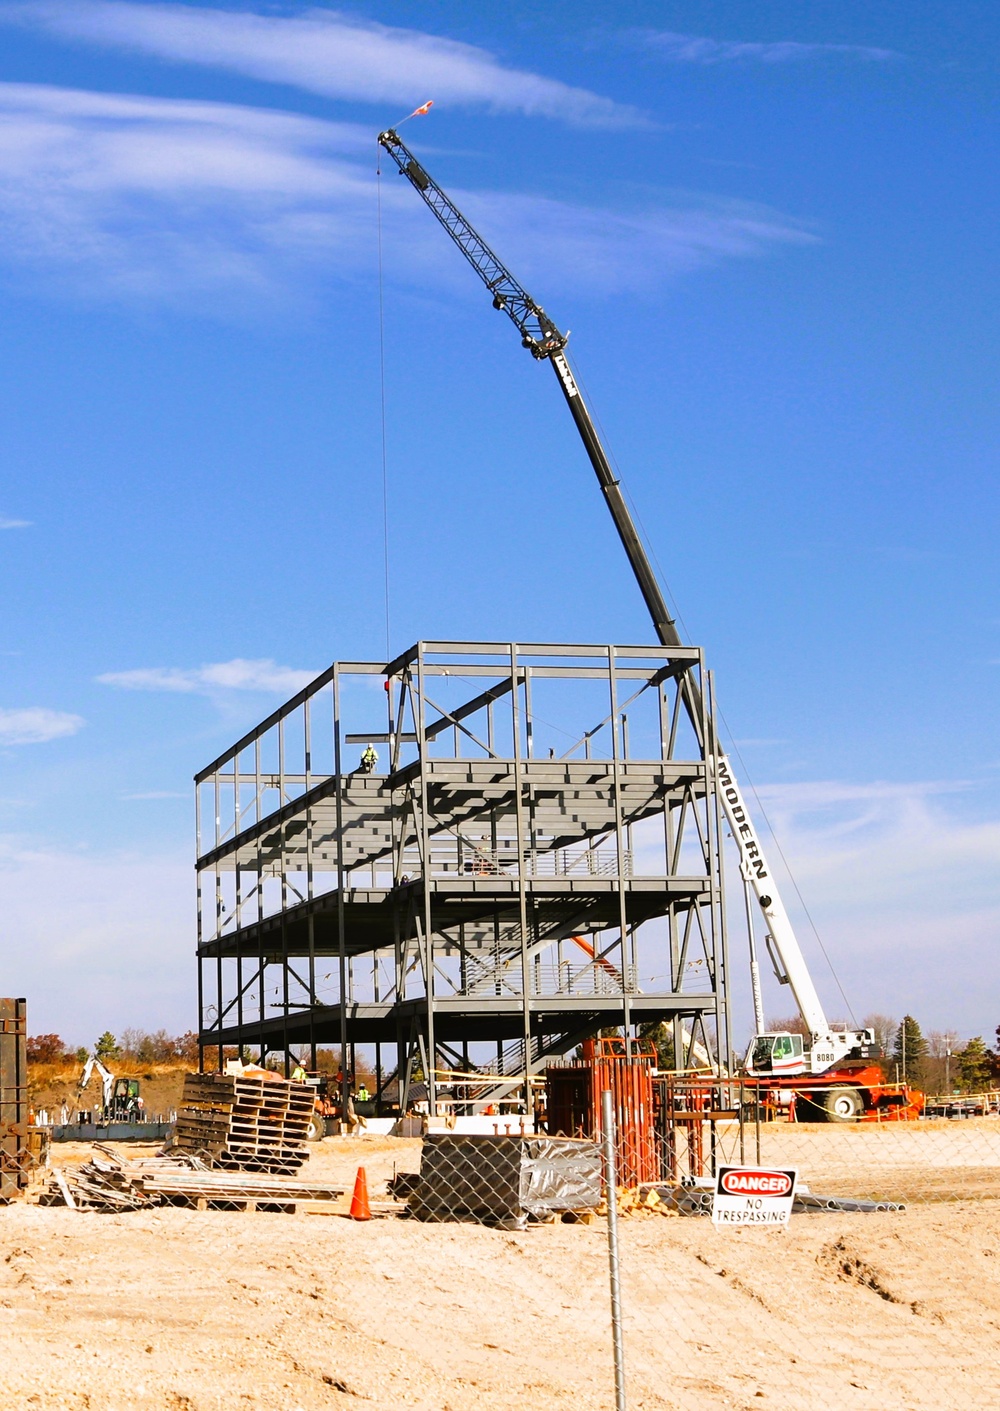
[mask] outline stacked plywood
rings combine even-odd
[[[290,1175],[299,1170],[307,1158],[306,1133],[315,1107],[312,1088],[271,1075],[190,1074],[186,1077],[181,1106],[177,1116],[175,1145],[182,1150],[207,1154],[215,1167]]]

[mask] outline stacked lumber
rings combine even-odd
[[[294,1213],[300,1203],[333,1202],[345,1194],[345,1186],[313,1183],[264,1174],[213,1170],[198,1158],[187,1154],[127,1160],[101,1147],[102,1153],[77,1169],[53,1170],[47,1189],[39,1196],[39,1205],[66,1205],[79,1210],[119,1212],[169,1205],[198,1209],[253,1210],[260,1208]]]
[[[262,1206],[294,1209],[296,1204],[303,1201],[316,1202],[333,1201],[346,1194],[346,1187],[318,1184],[255,1173],[214,1171],[200,1172],[180,1169],[175,1171],[162,1171],[140,1178],[143,1191],[166,1204],[180,1204],[200,1209],[211,1208],[231,1208],[252,1209]]]
[[[113,1212],[119,1213],[143,1208],[151,1203],[142,1191],[123,1178],[119,1164],[95,1159],[79,1167],[53,1170],[47,1187],[40,1193],[38,1204],[44,1206],[65,1205],[78,1210]]]
[[[314,1111],[314,1092],[309,1086],[272,1076],[216,1074],[187,1074],[175,1129],[175,1144],[178,1149],[207,1155],[219,1168],[294,1175],[307,1159],[306,1133]]]

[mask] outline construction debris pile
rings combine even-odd
[[[102,1145],[93,1159],[78,1168],[52,1171],[48,1185],[38,1198],[41,1205],[65,1205],[74,1209],[112,1213],[144,1209],[161,1204],[198,1209],[248,1210],[260,1209],[293,1213],[302,1202],[332,1202],[347,1193],[343,1185],[318,1184],[267,1175],[214,1170],[198,1157],[183,1153],[128,1160]]]
[[[311,1087],[256,1070],[251,1074],[189,1074],[185,1079],[181,1106],[178,1112],[175,1133],[175,1147],[179,1150],[209,1156],[214,1167],[294,1176],[308,1158],[306,1135],[316,1102]]]
[[[618,1209],[620,1214],[629,1214],[638,1211],[652,1210],[659,1214],[673,1214],[710,1217],[713,1211],[714,1179],[708,1178],[691,1185],[674,1186],[659,1184],[641,1186],[633,1191],[619,1193]],[[794,1214],[826,1212],[847,1213],[869,1213],[902,1212],[907,1209],[905,1203],[814,1194],[800,1182],[796,1188],[792,1208]]]

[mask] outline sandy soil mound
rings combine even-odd
[[[66,1065],[34,1064],[29,1067],[29,1101],[36,1111],[45,1109],[53,1120],[57,1120],[63,1103],[69,1108],[72,1121],[78,1108],[89,1109],[99,1106],[101,1099],[101,1084],[97,1074],[93,1076],[85,1094],[78,1094],[77,1086],[82,1070],[81,1064]],[[188,1064],[145,1066],[131,1060],[114,1060],[109,1064],[115,1076],[138,1078],[147,1113],[151,1118],[161,1114],[165,1119],[169,1112],[179,1106],[185,1076],[193,1068]]]

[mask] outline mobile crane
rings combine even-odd
[[[813,1110],[809,1115],[837,1121],[880,1116],[882,1074],[875,1061],[881,1056],[872,1029],[834,1030],[828,1021],[729,759],[704,737],[702,703],[697,685],[685,676],[687,709],[707,760],[713,766],[729,827],[739,850],[743,880],[752,889],[767,927],[766,943],[779,983],[789,984],[809,1033],[808,1041],[796,1034],[763,1032],[765,1026],[756,956],[751,926],[751,976],[756,1032],[747,1052],[743,1069],[763,1084],[793,1094],[797,1089]],[[507,268],[391,128],[379,134],[378,142],[429,208],[492,295],[493,307],[508,316],[520,333],[522,346],[538,361],[549,361],[576,425],[661,644],[667,647],[683,644],[591,416],[565,355],[568,339]],[[915,1107],[905,1096],[893,1108]]]

